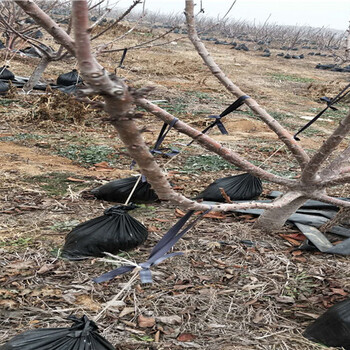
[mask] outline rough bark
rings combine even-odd
[[[255,227],[263,230],[269,232],[277,230],[281,228],[292,214],[305,203],[308,198],[303,196],[300,192],[288,192],[283,196],[275,200],[274,203],[277,207],[267,210],[259,217],[255,224]]]

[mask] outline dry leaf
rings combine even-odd
[[[173,315],[171,316],[162,316],[156,317],[156,321],[159,322],[170,325],[181,324],[182,320],[181,316]]]
[[[142,315],[139,315],[138,320],[139,327],[144,328],[150,328],[155,326],[155,318],[151,317],[146,317]]]
[[[177,338],[178,341],[183,342],[189,342],[195,339],[196,337],[196,336],[190,333],[184,333],[180,334]]]
[[[86,308],[92,311],[99,311],[101,307],[100,304],[92,300],[90,296],[88,295],[78,295],[80,296],[76,296],[76,298],[75,303],[78,305],[84,306],[84,308]]]
[[[104,161],[102,161],[102,162],[94,164],[94,166],[101,168],[106,168],[111,169],[111,167],[110,167],[108,162]]]
[[[276,301],[283,303],[293,303],[295,302],[294,298],[287,296],[278,296],[274,298],[277,300]]]
[[[50,271],[55,268],[55,265],[53,264],[45,264],[37,271],[37,275],[38,274],[40,275]]]
[[[85,182],[86,182],[86,181],[82,179],[72,178],[74,177],[69,177],[65,180],[73,182],[83,182],[81,183]]]
[[[160,339],[160,331],[158,330],[155,335],[154,338],[154,342],[158,343]]]
[[[342,289],[340,288],[331,288],[331,290],[333,293],[334,294],[338,294],[343,296],[347,296],[349,294]]]
[[[120,318],[134,312],[134,308],[132,307],[125,307],[121,312],[119,315]]]

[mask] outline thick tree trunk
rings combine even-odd
[[[272,232],[276,230],[281,229],[290,216],[300,207],[305,203],[308,198],[303,196],[298,192],[289,192],[277,199],[274,203],[278,207],[270,209],[264,211],[264,212],[258,219],[254,226],[266,232]]]
[[[43,73],[51,61],[50,57],[44,56],[43,56],[30,77],[23,87],[24,92],[28,92],[32,90],[34,86],[38,83]]]

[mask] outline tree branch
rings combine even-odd
[[[350,130],[350,112],[344,119],[340,121],[339,125],[333,133],[328,138],[322,145],[306,166],[302,174],[301,180],[306,183],[312,181],[316,180],[319,175],[317,173],[321,167],[324,162],[332,153],[342,141],[349,132]]]
[[[74,42],[66,32],[43,11],[31,0],[14,0],[16,4],[26,12],[30,16],[43,28],[68,50],[71,54],[75,56],[75,49]]]
[[[185,12],[187,23],[189,37],[195,48],[207,66],[215,77],[224,85],[227,90],[237,97],[240,97],[246,94],[241,90],[225,75],[221,69],[215,62],[208,52],[205,46],[198,37],[195,27],[194,12],[194,7],[193,0],[186,0],[186,8]],[[259,105],[254,99],[250,98],[245,100],[245,102],[249,108],[275,132],[280,139],[288,148],[293,154],[297,160],[301,168],[304,168],[309,159],[308,155],[306,153],[297,143],[289,132],[285,129],[261,107]]]
[[[265,180],[283,185],[289,187],[294,187],[297,183],[296,181],[280,177],[272,174],[256,166],[240,157],[240,156],[229,149],[223,146],[208,136],[193,128],[179,120],[175,123],[174,128],[179,131],[194,139],[205,148],[219,155],[229,162],[234,164],[243,170],[251,173]],[[143,98],[137,98],[134,103],[153,114],[165,122],[169,124],[176,118],[171,114],[147,100]]]

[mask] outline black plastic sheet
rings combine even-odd
[[[75,69],[74,69],[70,72],[59,75],[59,76],[57,79],[57,85],[70,86],[79,83],[83,82],[82,81],[81,77],[79,75],[78,71]]]
[[[347,299],[333,306],[329,309],[311,324],[307,328],[303,334],[309,340],[329,346],[336,347],[341,347],[346,350],[350,350],[350,299]]]
[[[0,80],[0,94],[5,94],[9,89],[9,84],[5,81]]]
[[[145,226],[137,220],[129,215],[128,211],[135,209],[133,204],[128,206],[115,206],[105,210],[104,215],[90,220],[80,224],[71,231],[66,237],[65,244],[62,251],[62,256],[71,260],[78,260],[90,257],[103,257],[105,252],[116,254],[121,251],[126,251],[135,248],[144,242],[147,238],[148,232]]]
[[[14,80],[15,76],[8,68],[7,70],[8,66],[3,66],[1,67],[0,68],[0,79],[7,80]]]
[[[126,178],[112,181],[95,189],[91,190],[91,192],[96,198],[104,200],[113,202],[124,203],[127,199],[139,178],[138,176],[136,176]],[[159,199],[155,192],[147,181],[145,182],[139,181],[139,182],[130,200],[134,202],[153,202]]]
[[[7,343],[0,347],[0,350],[115,350],[111,343],[110,343],[99,334],[97,325],[85,316],[79,319],[73,315],[68,318],[74,322],[72,326],[68,328],[58,328],[36,329],[27,331],[16,336]]]
[[[211,184],[202,192],[195,199],[201,199],[209,201],[221,202],[225,202],[225,200],[221,193],[220,188],[222,188],[231,200],[248,200],[253,199],[257,197],[261,194],[263,189],[262,184],[260,179],[248,173],[239,175],[222,178],[218,179]]]

